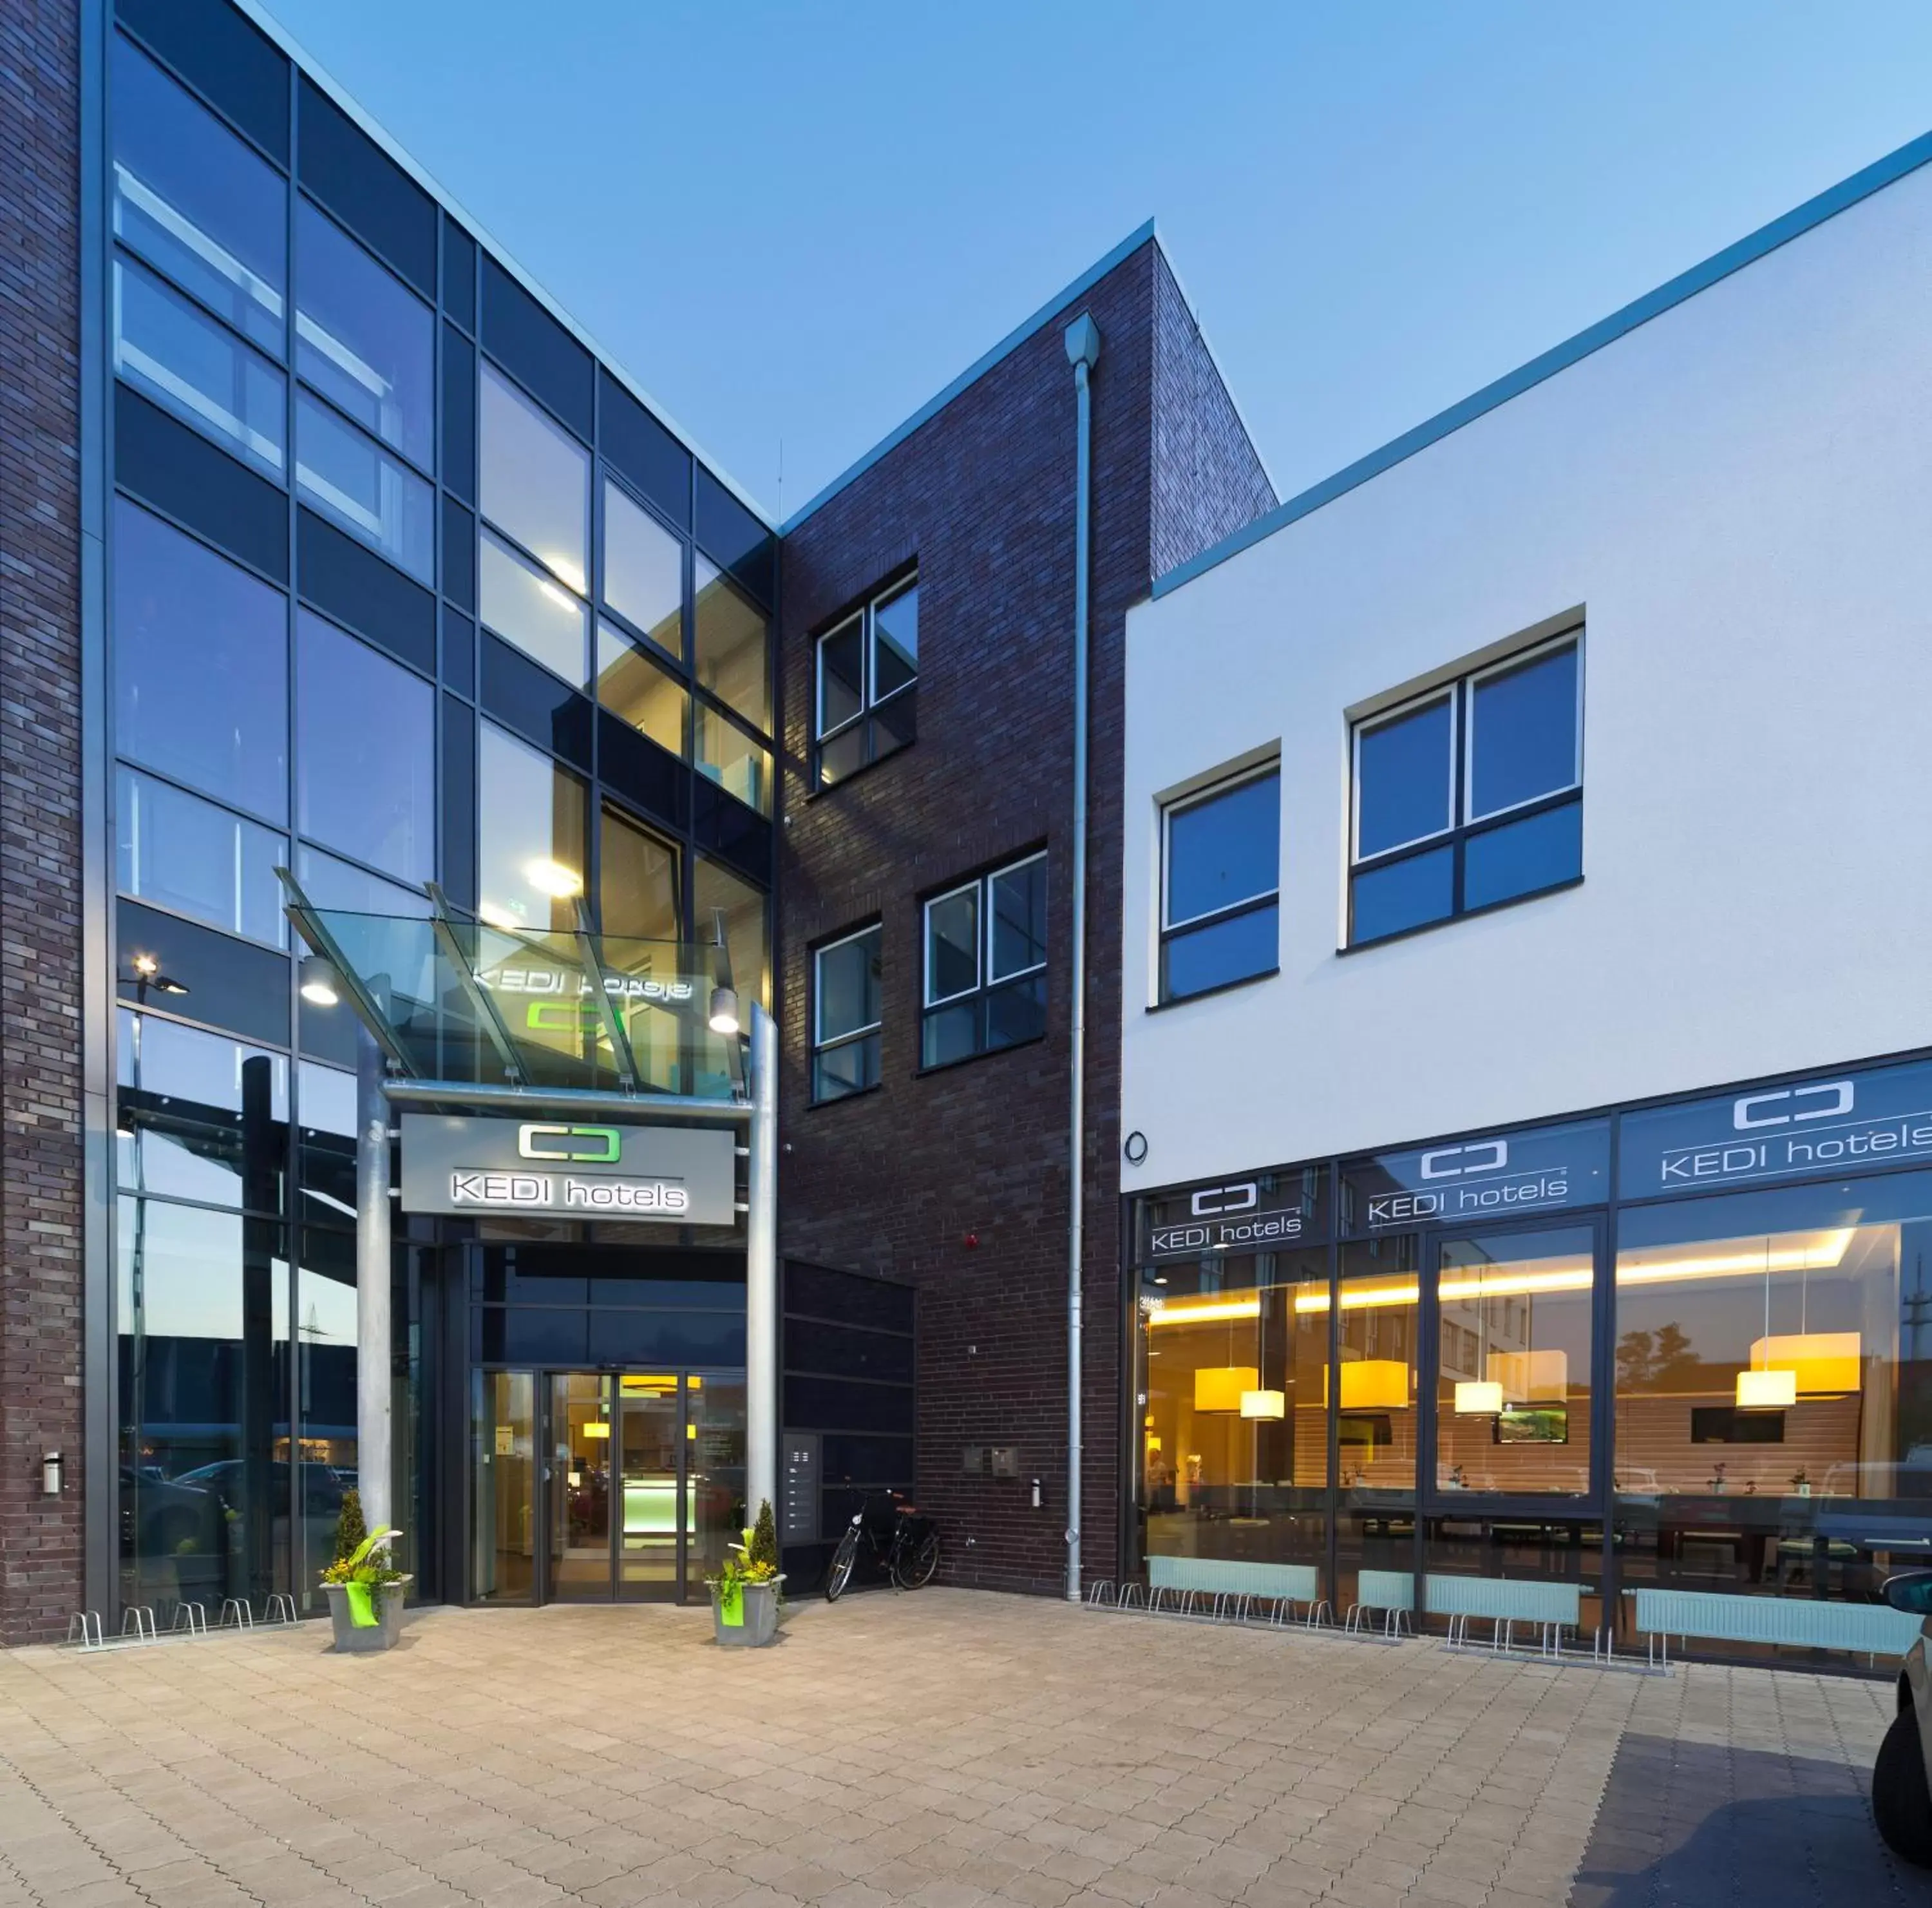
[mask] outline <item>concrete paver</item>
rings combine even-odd
[[[1664,1679],[1450,1654],[1428,1639],[1394,1646],[1088,1612],[1056,1603],[938,1591],[798,1606],[772,1652],[719,1653],[705,1611],[645,1607],[414,1612],[401,1647],[386,1656],[337,1658],[318,1625],[88,1654],[42,1648],[0,1655],[0,1906],[539,1908],[547,1903],[703,1908],[1615,1908],[1748,1900],[1756,1908],[1932,1902],[1932,1879],[1897,1867],[1871,1830],[1864,1789],[1892,1699],[1885,1684],[1691,1665]]]

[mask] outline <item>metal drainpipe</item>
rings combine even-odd
[[[382,1052],[367,1029],[357,1026],[357,1098],[356,1208],[358,1484],[365,1524],[370,1532],[394,1524],[392,1489],[392,1236],[389,1120]],[[425,1534],[416,1533],[412,1540],[425,1546]],[[386,1011],[386,987],[381,1000]]]
[[[1090,314],[1084,313],[1066,328],[1063,341],[1075,376],[1077,422],[1074,664],[1073,780],[1069,1149],[1070,1205],[1068,1243],[1068,1476],[1066,1494],[1066,1600],[1078,1603],[1081,1600],[1083,1329],[1084,1092],[1089,694],[1089,581],[1090,530],[1090,374],[1100,356],[1101,337]]]
[[[768,1501],[778,1510],[778,1456],[779,1426],[777,1359],[777,1092],[778,1039],[775,1022],[760,1003],[753,1000],[750,1008],[750,1084],[752,1101],[748,1137],[746,1243],[746,1522],[755,1521],[761,1501]]]

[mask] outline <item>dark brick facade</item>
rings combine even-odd
[[[4,1128],[0,1129],[0,1643],[57,1638],[83,1597],[81,1477],[82,1274],[79,418],[79,11],[73,0],[10,0],[0,11],[0,1091],[4,1091]],[[67,1490],[58,1500],[41,1495],[40,1456],[52,1448],[67,1457]]]
[[[786,536],[778,654],[786,756],[779,913],[784,1064],[780,1235],[786,1255],[910,1280],[920,1288],[918,1493],[945,1531],[949,1579],[1003,1588],[1057,1592],[1064,1572],[1070,899],[1076,398],[1061,333],[1084,308],[1103,338],[1094,389],[1090,834],[1089,846],[1083,1560],[1090,1576],[1115,1574],[1122,1479],[1118,1139],[1124,616],[1154,575],[1275,501],[1158,249],[1150,240]],[[920,898],[962,878],[1043,845],[1049,852],[1049,1014],[1045,1040],[920,1077]],[[872,587],[916,558],[921,581],[918,741],[824,795],[810,790],[812,637]],[[815,942],[876,918],[884,924],[883,1081],[878,1090],[819,1108],[809,1105],[810,950]],[[963,1447],[1017,1444],[1022,1474],[1015,1480],[964,1473]],[[1044,1482],[1044,1507],[1031,1509],[1028,1477]]]

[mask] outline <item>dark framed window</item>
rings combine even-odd
[[[818,947],[813,954],[813,1101],[834,1101],[879,1084],[882,1005],[881,927],[876,924]]]
[[[1450,683],[1354,725],[1348,944],[1357,946],[1561,887],[1581,878],[1582,762],[1582,631],[1575,630]]]
[[[1162,890],[1159,998],[1165,1004],[1276,972],[1279,966],[1280,780],[1279,764],[1270,763],[1170,804],[1162,810]]]
[[[1042,851],[932,898],[924,903],[921,1065],[929,1068],[1040,1038],[1046,1027],[1047,936],[1047,856]]]
[[[827,788],[914,740],[916,729],[919,586],[916,575],[892,585],[817,642],[815,660],[814,736],[817,786]]]

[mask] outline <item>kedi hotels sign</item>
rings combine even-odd
[[[1606,1196],[1610,1155],[1608,1123],[1600,1120],[1536,1128],[1377,1155],[1342,1164],[1345,1230],[1372,1233],[1424,1224],[1451,1223],[1600,1203]]]
[[[1932,1159],[1932,1065],[1918,1063],[1840,1074],[1820,1080],[1766,1088],[1624,1116],[1620,1135],[1619,1182],[1623,1197],[1641,1197],[1777,1179],[1828,1176]]]
[[[729,1130],[615,1124],[520,1122],[510,1119],[404,1113],[401,1118],[402,1203],[406,1212],[444,1215],[507,1215],[730,1226],[736,1221],[734,1145]]]

